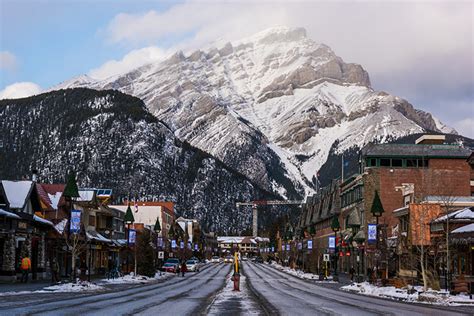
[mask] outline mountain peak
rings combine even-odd
[[[275,26],[259,32],[240,41],[243,42],[255,42],[263,44],[268,44],[278,42],[289,42],[302,40],[307,38],[306,29],[301,27],[292,28],[285,26]]]

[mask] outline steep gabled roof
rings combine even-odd
[[[32,191],[34,186],[32,181],[16,181],[2,180],[2,185],[4,189],[5,194],[8,201],[11,209],[23,209]]]

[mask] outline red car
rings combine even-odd
[[[179,260],[175,258],[171,258],[167,260],[166,261],[162,267],[161,269],[166,272],[176,273],[176,271],[179,265]]]

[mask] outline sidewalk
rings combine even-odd
[[[33,291],[41,290],[45,287],[51,286],[52,285],[56,285],[57,283],[52,284],[50,279],[38,280],[31,280],[31,277],[27,283],[21,283],[19,280],[15,283],[0,283],[0,293],[12,292]],[[101,275],[95,275],[90,277],[92,282],[105,278]],[[70,279],[64,278],[63,277],[62,282],[66,282]]]

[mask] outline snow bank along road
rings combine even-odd
[[[226,277],[230,272],[231,266],[222,264],[216,265],[208,264],[199,273],[187,273],[185,277],[176,277],[161,283],[134,287],[115,292],[87,294],[68,293],[40,294],[9,296],[0,297],[0,315],[125,315],[129,314],[142,315],[186,315],[203,313],[206,307],[211,303],[213,295],[223,288]]]
[[[473,315],[474,308],[462,308],[433,306],[417,304],[410,304],[359,295],[340,291],[321,286],[309,281],[305,281],[275,269],[267,265],[245,262],[242,269],[247,277],[247,283],[252,287],[254,292],[258,295],[268,314],[295,315],[348,315],[352,316],[363,315],[408,315],[412,316],[419,315]]]

